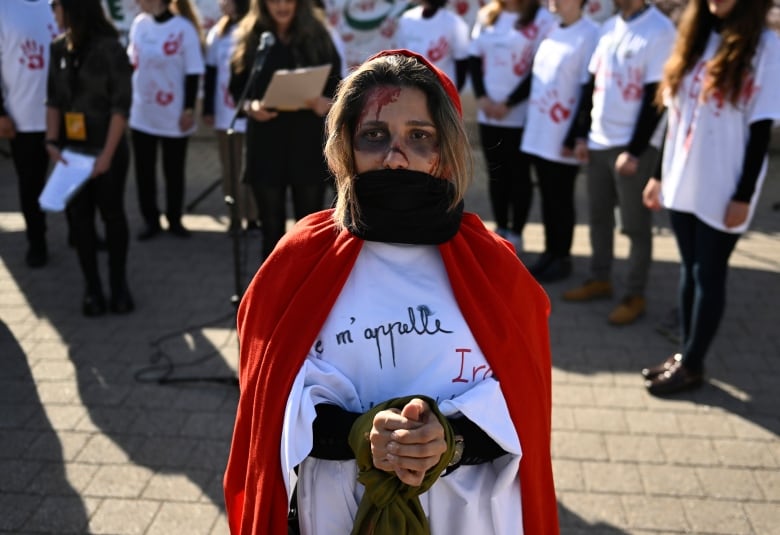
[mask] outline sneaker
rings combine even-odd
[[[633,295],[635,296],[627,296],[622,299],[619,305],[612,310],[608,317],[609,323],[613,325],[627,325],[633,323],[645,313],[646,305],[645,297]]]
[[[601,281],[590,279],[579,287],[564,292],[563,297],[565,301],[577,302],[592,301],[590,300],[612,298],[612,287],[610,281]]]

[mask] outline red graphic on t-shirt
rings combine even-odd
[[[520,33],[528,39],[532,41],[535,40],[539,33],[539,28],[534,22],[525,26],[519,28]]]
[[[516,76],[523,77],[528,73],[532,64],[533,56],[533,52],[532,47],[528,46],[519,57],[513,53],[512,55],[513,71]]]
[[[458,15],[462,16],[466,14],[468,12],[469,8],[469,3],[465,0],[460,0],[456,2],[455,3],[455,10]]]
[[[177,53],[181,47],[183,40],[183,35],[180,31],[179,34],[175,36],[171,34],[163,44],[163,51],[165,55],[169,56],[173,55]]]
[[[380,33],[383,37],[390,38],[395,34],[398,23],[396,18],[387,17],[383,22],[380,28]]]
[[[739,100],[743,105],[747,105],[752,99],[758,91],[759,87],[756,83],[755,78],[750,74],[748,74],[745,80],[744,80]]]
[[[587,8],[587,12],[592,15],[600,11],[601,7],[600,1],[596,0],[591,0],[588,4]]]
[[[437,42],[431,44],[431,46],[427,52],[427,56],[429,60],[435,63],[447,56],[449,49],[449,44],[446,38],[442,36]]]
[[[641,100],[643,95],[642,76],[642,70],[639,68],[629,67],[626,74],[626,80],[621,77],[616,79],[619,88],[620,88],[623,99],[628,102]]]
[[[172,102],[174,98],[174,94],[171,92],[162,90],[158,90],[155,96],[155,102],[161,106],[167,106]]]
[[[566,104],[563,103],[556,89],[549,89],[543,97],[533,102],[542,114],[547,115],[553,122],[557,124],[567,120],[571,116],[573,106],[575,102],[575,98],[570,98]]]
[[[56,38],[60,33],[59,29],[57,28],[55,24],[50,23],[46,25],[48,30],[49,30],[52,40]]]
[[[44,68],[44,46],[38,43],[34,40],[26,40],[21,46],[21,51],[23,56],[19,58],[19,62],[30,70],[40,70]]]

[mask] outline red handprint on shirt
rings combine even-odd
[[[177,53],[181,47],[183,40],[183,36],[180,31],[179,34],[175,36],[171,34],[166,40],[163,44],[163,51],[166,56],[170,56]]]
[[[628,67],[625,80],[619,79],[618,83],[624,100],[629,102],[632,101],[641,100],[643,95],[642,76],[642,71],[640,68],[632,67]]]
[[[538,108],[543,114],[548,115],[551,120],[557,124],[567,120],[572,115],[572,109],[575,99],[571,98],[565,105],[561,100],[557,90],[555,89],[549,89],[542,98],[534,102]]]
[[[226,84],[221,84],[220,89],[222,93],[223,97],[223,103],[227,108],[231,109],[235,109],[235,103],[230,93]]]
[[[529,40],[535,40],[539,33],[539,28],[534,22],[525,26],[519,28],[520,33]]]
[[[449,50],[449,44],[446,38],[442,36],[436,43],[432,43],[426,55],[431,62],[437,62],[444,58],[448,54]]]
[[[38,43],[34,40],[26,40],[21,46],[21,51],[23,56],[19,58],[19,62],[30,70],[40,70],[44,68],[44,46]]]
[[[512,57],[513,71],[516,76],[523,77],[529,72],[533,59],[533,51],[531,46],[527,46],[520,55],[519,58],[516,54],[512,53]]]

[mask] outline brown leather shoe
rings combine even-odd
[[[677,353],[670,356],[663,362],[655,366],[647,368],[643,368],[641,371],[642,376],[648,379],[652,379],[662,374],[666,371],[672,368],[672,366],[682,360],[682,354]]]
[[[627,325],[633,323],[644,314],[646,307],[646,302],[643,296],[626,296],[621,301],[619,305],[612,310],[608,317],[609,323],[613,325]]]
[[[695,373],[690,371],[678,362],[669,369],[653,379],[645,381],[645,386],[650,394],[657,396],[664,396],[699,388],[703,382],[703,373],[699,372]]]
[[[564,292],[563,297],[564,301],[578,302],[591,301],[591,300],[608,298],[612,297],[612,287],[610,281],[600,281],[591,279],[587,281],[580,286]]]

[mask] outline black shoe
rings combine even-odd
[[[554,282],[566,279],[571,275],[572,269],[572,265],[570,257],[565,257],[563,258],[556,258],[548,265],[546,269],[537,275],[536,278],[539,282]]]
[[[99,316],[105,314],[106,310],[106,304],[102,293],[87,291],[83,299],[82,306],[82,312],[84,316],[91,317]]]
[[[536,278],[548,268],[551,263],[555,260],[554,254],[547,252],[543,252],[537,259],[534,263],[529,269],[530,273]]]
[[[113,292],[110,301],[110,309],[113,314],[127,314],[133,311],[135,307],[133,299],[126,285],[124,285],[118,290]]]
[[[151,239],[157,236],[161,232],[161,228],[158,226],[146,226],[137,236],[138,241],[146,241]]]
[[[669,369],[654,378],[645,381],[645,386],[650,394],[657,396],[664,396],[674,394],[699,388],[703,382],[703,372],[697,372],[688,370],[681,362],[677,362]]]
[[[171,223],[167,231],[180,238],[189,238],[192,234],[179,222],[175,223]]]
[[[48,260],[48,256],[47,247],[45,243],[41,244],[35,244],[30,246],[26,254],[26,258],[25,259],[28,266],[32,268],[39,268],[45,266]]]

